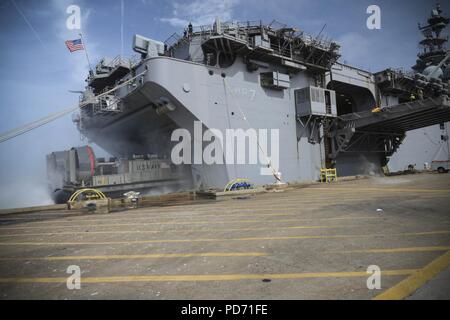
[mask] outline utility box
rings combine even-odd
[[[321,88],[317,87],[310,86],[301,89],[295,90],[295,101],[297,117],[298,116],[302,117],[307,116],[314,116],[335,117],[337,116],[336,99],[335,91]]]
[[[286,89],[290,88],[290,78],[288,74],[284,74],[277,71],[272,72],[260,73],[261,82],[261,86],[273,89],[280,90]]]

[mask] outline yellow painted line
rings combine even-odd
[[[55,220],[49,221],[28,221],[26,222],[34,225],[37,224],[43,224],[50,225],[55,222],[60,223],[86,222],[90,223],[93,222],[101,222],[108,221],[106,222],[115,221],[129,221],[130,217],[123,216],[125,218],[114,218],[106,217],[103,219],[80,219],[53,221]],[[196,217],[200,218],[209,217],[217,217],[219,218],[225,216],[230,218],[230,214],[206,215],[194,215],[172,216],[166,216],[162,214],[156,218],[173,218],[168,220],[164,222],[169,222],[181,217],[185,218]],[[250,214],[238,214],[240,215],[233,214],[232,217],[246,217],[250,216],[252,217],[259,216],[263,217],[268,216],[292,216],[296,213],[284,213],[262,214],[254,214],[248,213]],[[149,216],[147,217],[133,217],[133,220],[154,220],[155,216]]]
[[[271,206],[270,204],[265,205],[257,204],[253,205],[247,204],[245,208],[238,206],[232,207],[232,206],[213,208],[204,211],[209,212],[216,210],[222,211],[227,210],[226,214],[213,214],[206,215],[199,211],[193,211],[188,208],[184,208],[183,211],[179,210],[175,211],[152,211],[149,209],[146,213],[138,212],[126,212],[126,214],[119,215],[118,213],[111,215],[105,215],[90,218],[82,215],[72,216],[64,216],[56,219],[52,218],[47,221],[41,221],[47,217],[42,218],[37,216],[27,218],[19,217],[0,219],[0,221],[10,222],[13,221],[24,221],[24,223],[39,224],[55,223],[64,222],[72,222],[115,221],[134,219],[158,219],[165,218],[169,219],[190,218],[194,217],[198,218],[211,217],[243,217],[247,216],[256,217],[294,215],[299,211],[299,205],[306,205],[303,203],[294,202],[292,206],[284,206],[280,209],[280,205],[275,205]],[[318,206],[311,206],[311,208],[319,208],[324,199],[321,199],[312,201]],[[268,211],[270,213],[259,213]],[[272,212],[277,211],[277,213]]]
[[[72,260],[119,260],[142,259],[174,258],[204,257],[256,257],[265,256],[268,254],[261,252],[238,252],[240,253],[233,252],[229,253],[225,252],[222,253],[218,252],[208,252],[204,253],[176,253],[154,254],[147,254],[125,255],[106,255],[84,256],[62,256],[40,257],[10,257],[0,258],[0,261],[15,261],[19,260],[40,261],[49,261]]]
[[[239,214],[235,214],[236,212],[231,212],[224,214],[218,214],[214,215],[210,214],[203,214],[199,212],[191,211],[158,212],[149,212],[148,214],[130,213],[122,214],[120,219],[118,214],[105,216],[97,217],[91,217],[92,219],[80,216],[76,217],[61,217],[57,219],[44,217],[36,217],[24,218],[20,217],[8,218],[0,218],[0,222],[3,221],[8,222],[17,221],[25,223],[31,223],[36,224],[54,222],[90,222],[113,221],[117,221],[130,220],[130,215],[133,220],[163,218],[172,218],[172,219],[197,217],[201,218],[206,217],[230,217],[230,215],[234,217],[257,216],[257,217],[274,216],[287,216],[296,214],[294,213],[256,213],[250,212],[246,213],[246,210],[240,210]],[[181,212],[182,214],[175,215],[171,213]],[[46,219],[50,219],[47,221],[41,221]],[[210,212],[211,210],[206,211]],[[71,220],[64,219],[66,218]]]
[[[423,268],[418,270],[411,275],[407,278],[387,290],[374,298],[374,300],[400,300],[405,298],[409,296],[450,265],[450,251],[448,251],[443,255],[442,255],[427,265]]]
[[[358,191],[378,191],[386,193],[393,191],[396,192],[396,191],[401,192],[407,192],[428,193],[450,193],[450,189],[426,189],[404,188],[374,188],[356,187]],[[338,192],[343,191],[347,192],[351,191],[355,192],[355,188],[327,188],[320,187],[316,188],[312,188],[315,190],[321,190],[336,191]]]
[[[210,281],[231,281],[254,280],[261,280],[265,279],[280,280],[305,279],[312,278],[339,278],[368,277],[367,272],[324,272],[320,273],[301,273],[279,274],[226,274],[222,275],[218,274],[212,275],[155,275],[133,276],[88,277],[81,277],[81,284],[92,283],[110,283],[133,282],[187,282]],[[38,277],[34,278],[20,277],[12,277],[10,278],[0,278],[0,283],[66,283],[68,278],[60,277]],[[388,270],[380,272],[382,276],[406,276],[414,273],[417,269],[400,269],[398,270]]]
[[[353,250],[335,251],[329,251],[326,253],[393,253],[424,252],[445,251],[450,250],[450,246],[430,246],[426,247],[411,247],[395,248],[391,248],[369,249]]]
[[[35,226],[13,227],[0,227],[0,231],[3,230],[14,230],[37,229],[48,229],[49,227],[58,228],[79,228],[106,227],[113,227],[134,226],[157,225],[177,225],[200,224],[208,224],[206,225],[215,224],[244,223],[253,223],[257,222],[261,223],[274,222],[289,222],[319,220],[345,220],[368,219],[380,219],[379,215],[374,217],[347,217],[325,218],[309,218],[287,219],[265,220],[258,220],[254,219],[244,220],[234,220],[212,221],[203,220],[199,221],[167,221],[161,222],[139,223],[113,224],[101,224],[71,225],[57,225]]]
[[[245,207],[253,210],[262,211],[261,207],[263,207],[267,210],[274,211],[280,211],[280,207],[282,210],[297,210],[300,212],[306,209],[320,209],[327,205],[332,204],[356,204],[362,201],[361,199],[341,199],[337,201],[334,199],[325,199],[323,198],[309,203],[301,202],[296,202],[291,205],[282,204],[282,208],[279,204],[272,205],[268,204],[246,204]],[[429,200],[429,198],[424,198],[419,195],[410,195],[407,197],[401,198],[400,199],[398,195],[395,199],[390,200],[398,200],[409,201],[414,200],[419,196],[421,201]],[[364,198],[363,201],[372,200],[382,200],[384,201],[389,200],[381,194],[376,197]],[[450,194],[445,194],[438,197],[433,197],[433,199],[439,199],[446,200],[450,195]],[[228,209],[240,208],[238,206],[234,207],[230,205],[226,208]],[[216,210],[227,210],[222,208],[215,209]],[[340,197],[340,195],[336,193],[335,197]]]
[[[209,209],[203,211],[191,210],[188,208],[183,208],[183,210],[169,211],[155,211],[154,208],[141,208],[146,209],[146,213],[129,211],[125,213],[116,213],[105,215],[86,215],[79,214],[75,216],[48,217],[35,215],[27,218],[22,217],[0,218],[0,222],[12,222],[16,221],[25,223],[46,222],[60,222],[69,219],[74,222],[77,221],[105,221],[118,220],[143,219],[168,218],[178,219],[179,218],[189,218],[196,217],[200,218],[207,217],[228,217],[251,216],[255,217],[292,215],[299,210],[299,206],[283,207],[281,211],[279,205],[274,207],[276,210],[269,208],[257,208],[256,210],[249,207],[243,208],[236,207],[236,208],[227,207],[226,210],[227,214],[207,215],[203,212],[210,212],[216,210],[224,211],[225,209],[221,207],[219,208],[212,207]],[[271,212],[276,211],[280,211],[283,213],[261,213],[266,211]],[[325,199],[321,199],[317,201],[322,201]],[[41,221],[45,219],[49,221]]]
[[[283,201],[297,201],[301,202],[303,201],[318,200],[323,198],[332,199],[334,195],[338,194],[342,195],[346,199],[358,199],[355,195],[354,190],[373,191],[391,191],[389,190],[404,192],[411,191],[411,194],[416,195],[432,196],[437,194],[450,193],[450,190],[444,189],[423,189],[395,188],[397,189],[389,188],[354,188],[356,189],[330,188],[321,187],[312,192],[301,192],[284,197],[275,197],[271,198],[267,197],[259,199],[247,200],[250,203],[255,203],[259,202],[268,203],[278,200]],[[366,193],[363,197],[379,196],[379,193]],[[385,193],[385,197],[392,198],[398,196],[398,194]],[[235,204],[238,202],[233,202],[231,203]]]
[[[281,203],[283,203],[283,209],[288,208],[295,208],[294,206],[298,204],[312,207],[316,205],[318,206],[322,206],[328,202],[337,203],[349,202],[349,203],[361,201],[361,198],[357,198],[355,195],[344,195],[340,192],[338,193],[331,193],[327,196],[312,198],[302,195],[304,197],[300,200],[287,200],[275,199],[271,202],[265,203],[250,203],[246,204],[246,208],[254,208],[262,212],[266,207],[279,209],[279,204],[273,204],[273,202]],[[374,193],[369,196],[364,195],[364,200],[379,199],[395,200],[400,199],[416,199],[420,200],[433,199],[439,200],[448,198],[449,193],[429,194],[416,194],[418,193],[406,194],[392,193],[390,196],[383,193]],[[226,209],[234,209],[239,208],[239,206],[230,204]],[[221,208],[217,209],[221,211]]]
[[[201,242],[216,242],[237,241],[241,241],[288,240],[313,239],[333,239],[348,238],[346,239],[355,238],[377,237],[400,236],[420,236],[444,234],[449,234],[450,231],[432,231],[428,232],[405,233],[393,234],[374,234],[352,235],[329,235],[291,236],[269,237],[255,237],[233,238],[210,238],[188,239],[174,239],[160,240],[156,239],[148,240],[122,241],[98,242],[0,242],[0,246],[18,246],[22,245],[35,246],[58,245],[112,245],[116,244],[118,245],[122,244],[129,245],[133,244],[156,243],[178,243]]]
[[[281,200],[283,203],[283,209],[290,209],[301,208],[297,205],[302,205],[314,207],[323,207],[325,203],[329,202],[336,203],[348,203],[361,201],[361,198],[359,198],[349,191],[345,195],[342,191],[334,192],[329,192],[326,188],[319,190],[322,192],[326,191],[329,195],[310,199],[308,195],[302,195],[303,198],[298,200],[282,200],[274,198],[273,200],[265,203],[261,201],[255,202],[245,202],[245,208],[252,208],[261,211],[268,208],[272,210],[279,210]],[[408,190],[391,190],[380,189],[378,190],[360,190],[362,191],[373,192],[369,195],[365,195],[364,199],[368,200],[373,199],[399,199],[400,195],[403,199],[409,199],[412,197],[418,197],[423,200],[428,199],[445,199],[449,196],[450,192],[430,192],[423,194],[426,192],[408,192]],[[222,207],[213,208],[217,210],[234,209],[232,210],[242,208],[242,204],[234,203],[230,203],[226,208]],[[178,211],[170,211],[174,213]],[[380,191],[376,193],[373,191]],[[390,195],[386,194],[392,192]]]
[[[334,200],[340,200],[341,198],[334,197],[339,194],[342,199],[349,200],[353,199],[360,200],[358,197],[355,197],[354,189],[332,189],[322,188],[317,190],[317,192],[311,193],[304,192],[298,193],[292,196],[280,198],[266,199],[258,199],[257,203],[260,202],[269,203],[275,201],[292,202],[296,201],[300,202],[305,201],[316,201],[321,199]],[[440,197],[444,190],[434,190],[426,189],[432,192],[415,192],[410,195],[416,195],[433,198],[434,197]],[[383,193],[382,196],[391,199],[397,198],[399,195],[395,193]],[[371,197],[369,196],[379,197],[381,193],[366,193],[363,197]],[[365,190],[368,191],[383,191],[387,189],[380,188],[382,189]],[[410,189],[404,188],[405,191]],[[329,191],[324,193],[324,190]],[[303,196],[300,198],[297,196]]]
[[[260,220],[251,219],[247,220],[239,220],[217,221],[208,221],[204,220],[198,221],[167,221],[161,222],[139,223],[131,223],[103,224],[99,224],[91,225],[93,224],[77,225],[56,225],[36,226],[14,227],[1,227],[0,230],[12,230],[35,229],[47,229],[51,227],[54,228],[68,228],[73,229],[73,228],[112,227],[135,226],[158,225],[180,225],[203,224],[218,224],[243,223],[266,222],[278,222],[276,221],[289,222],[298,221],[298,219],[290,219],[268,220]]]
[[[38,233],[28,233],[10,234],[6,234],[0,235],[0,238],[17,237],[24,236],[46,236],[69,235],[75,235],[80,234],[85,236],[91,234],[131,234],[162,233],[166,234],[170,233],[211,232],[211,230],[207,229],[168,229],[166,230],[130,230],[108,231],[100,231],[78,232],[60,232]],[[279,227],[249,228],[216,229],[213,230],[216,232],[222,232],[245,231],[283,230],[296,229],[332,229],[337,228],[356,227],[353,225],[338,225],[336,226],[299,226]]]

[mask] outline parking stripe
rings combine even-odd
[[[80,225],[57,225],[35,226],[13,227],[0,227],[0,231],[5,230],[17,230],[36,229],[61,228],[83,228],[90,227],[88,228],[97,227],[113,227],[134,226],[157,225],[178,225],[201,224],[206,224],[208,225],[213,224],[246,223],[252,223],[281,222],[296,222],[300,221],[323,220],[346,220],[369,219],[380,219],[379,215],[374,217],[348,217],[326,218],[308,218],[286,219],[264,220],[249,219],[247,220],[232,220],[210,221],[203,220],[199,221],[168,221],[160,222],[138,223],[112,224],[100,224],[94,225],[90,224]]]
[[[105,255],[83,256],[62,256],[40,257],[10,257],[0,258],[0,261],[16,261],[20,260],[35,261],[50,261],[73,260],[119,260],[142,259],[176,258],[203,257],[255,257],[266,256],[267,254],[263,252],[231,252],[229,253],[225,252],[221,253],[217,252],[208,252],[204,253],[176,253],[154,254],[146,254],[124,255]]]
[[[450,189],[430,189],[396,188],[372,188],[358,187],[358,191],[380,191],[380,192],[388,194],[390,192],[401,192],[422,193],[450,193]],[[345,191],[343,192],[355,191],[355,189],[351,188],[342,188],[344,187],[336,188],[313,187],[311,190],[326,190],[334,192],[338,192]]]
[[[450,265],[450,251],[448,251],[443,255],[442,255],[423,268],[418,270],[408,277],[396,285],[390,288],[384,292],[374,298],[374,300],[400,300],[406,298]]]
[[[118,245],[122,244],[126,245],[152,243],[178,243],[201,242],[227,242],[242,241],[289,240],[316,239],[348,239],[355,238],[405,236],[421,236],[445,234],[449,234],[450,231],[441,230],[439,231],[416,232],[412,233],[384,234],[372,234],[350,235],[325,235],[291,236],[269,237],[256,237],[234,238],[211,238],[189,239],[169,239],[165,240],[161,239],[125,241],[95,242],[0,242],[0,246],[36,246],[65,245],[63,246],[72,245]]]
[[[87,231],[75,232],[59,232],[37,233],[28,233],[10,234],[6,234],[0,235],[0,238],[16,237],[25,236],[44,236],[67,235],[75,235],[79,234],[83,235],[96,234],[134,234],[157,233],[166,233],[164,234],[173,233],[200,232],[209,232],[212,230],[204,229],[167,229],[165,230],[135,230],[101,231],[93,231],[85,232]],[[250,231],[280,230],[301,229],[329,229],[351,227],[355,227],[352,225],[338,225],[336,226],[296,226],[280,227],[272,226],[274,227],[254,228],[243,228],[221,229],[215,229],[216,232]]]
[[[91,277],[81,277],[81,285],[89,283],[111,283],[134,282],[188,282],[211,281],[232,281],[273,279],[284,280],[316,278],[337,278],[368,277],[367,272],[323,272],[321,273],[301,273],[279,274],[228,274],[222,275],[218,274],[214,275],[156,275],[130,276]],[[0,283],[66,283],[68,278],[56,277],[42,277],[36,278],[15,277],[11,278],[0,278]],[[417,269],[400,269],[398,270],[386,270],[381,272],[381,276],[406,276],[414,273]]]
[[[329,251],[326,253],[393,253],[422,252],[445,251],[450,250],[450,246],[430,246],[426,247],[412,247],[394,248],[390,248],[368,249],[352,250],[338,251]]]
[[[54,221],[27,221],[26,223],[37,225],[39,224],[50,225],[53,223],[65,223],[82,222],[86,222],[90,223],[92,222],[129,221],[131,217],[125,217],[123,218],[116,218],[106,217],[103,219],[79,219]],[[197,217],[201,218],[208,217],[218,217],[216,218],[230,217],[230,214],[205,215],[198,215],[168,216],[163,214],[157,218],[167,218],[167,222],[168,222],[181,217],[184,218]],[[259,214],[253,214],[249,213],[247,214],[233,214],[232,217],[249,217],[284,216],[292,216],[296,213],[281,213]],[[141,219],[151,220],[155,218],[154,216],[149,216],[145,217],[133,217],[132,220],[143,220]]]

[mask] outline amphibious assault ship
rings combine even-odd
[[[338,62],[340,45],[321,36],[312,37],[297,29],[275,22],[221,22],[218,18],[211,26],[187,26],[182,35],[175,33],[162,43],[136,34],[133,39],[133,50],[141,55],[137,62],[120,58],[101,60],[87,78],[87,86],[80,100],[80,109],[73,119],[80,133],[115,157],[109,165],[123,170],[107,174],[100,171],[101,164],[86,149],[49,154],[49,172],[65,172],[50,180],[52,190],[89,186],[107,189],[115,185],[117,190],[149,188],[169,182],[183,181],[181,186],[198,190],[222,188],[231,180],[244,177],[256,185],[273,183],[275,179],[290,182],[318,180],[321,168],[336,167],[339,175],[365,174],[369,163],[374,171],[380,171],[402,142],[407,131],[445,122],[450,120],[449,82],[450,78],[449,55],[445,47],[447,40],[441,34],[449,22],[438,7],[433,10],[426,26],[420,28],[424,35],[423,48],[413,72],[388,69],[373,73]],[[227,150],[225,142],[219,144],[219,162],[206,163],[192,154],[186,156],[192,160],[182,164],[173,164],[173,148],[180,142],[172,136],[177,128],[189,135],[189,145],[202,150],[213,141],[222,141],[228,129],[242,129],[241,140],[247,160],[252,157],[250,128],[262,132],[277,130],[278,139],[256,136],[260,162],[237,161],[235,146]],[[173,169],[166,174],[143,174],[143,167],[133,166],[133,161],[144,161],[142,157],[163,163]],[[215,134],[206,139],[202,134],[209,129]],[[77,174],[84,165],[89,169]],[[127,167],[120,164],[127,160]]]

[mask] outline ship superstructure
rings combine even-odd
[[[125,159],[136,154],[148,154],[158,159],[170,159],[175,145],[172,135],[176,129],[185,129],[192,137],[191,146],[206,147],[214,138],[198,141],[198,123],[201,123],[200,134],[210,128],[224,133],[228,129],[276,130],[279,137],[279,161],[275,164],[267,154],[267,163],[232,163],[225,161],[211,164],[193,160],[188,174],[194,189],[224,188],[228,181],[238,178],[245,178],[256,184],[273,183],[274,176],[261,174],[261,167],[272,167],[274,173],[281,172],[283,181],[292,182],[317,180],[322,167],[336,167],[340,175],[367,173],[369,162],[376,172],[385,164],[401,143],[407,131],[450,120],[450,104],[448,98],[448,78],[428,74],[424,71],[428,63],[438,66],[446,57],[421,56],[414,74],[388,69],[374,74],[339,62],[339,45],[321,35],[314,37],[277,22],[223,22],[217,20],[210,26],[187,26],[182,35],[174,34],[162,43],[136,34],[133,40],[133,49],[142,56],[140,60],[103,59],[87,79],[88,85],[82,96],[80,112],[73,120],[82,134],[118,159]],[[442,40],[426,40],[424,45],[437,45],[442,51]],[[439,11],[432,22],[447,24]],[[441,27],[429,25],[439,39]],[[269,136],[267,143],[268,150],[274,150]],[[248,147],[245,154],[249,157],[251,152]]]
[[[423,38],[420,42],[421,50],[418,54],[418,58],[415,65],[411,68],[417,72],[428,76],[435,68],[436,72],[433,77],[442,79],[444,82],[450,80],[450,71],[448,68],[450,61],[445,59],[448,52],[446,45],[449,37],[444,35],[444,31],[450,22],[450,18],[445,17],[439,5],[434,9],[433,9],[430,16],[427,21],[427,25],[423,26],[419,23],[418,28],[423,33]]]

